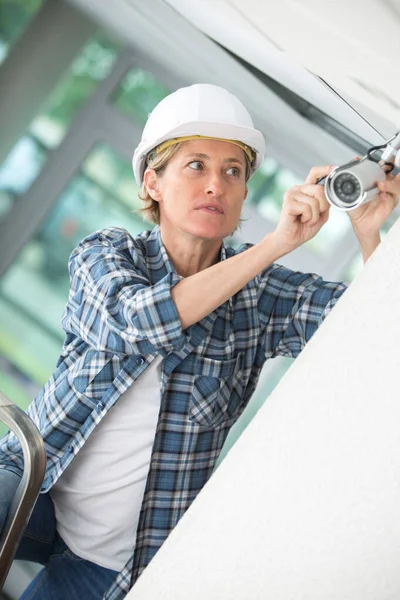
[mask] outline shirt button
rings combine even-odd
[[[74,451],[74,449],[72,445],[70,445],[68,449],[69,453],[73,453]]]
[[[103,407],[103,403],[101,402],[99,402],[96,407],[97,412],[100,413],[102,411]]]
[[[142,365],[145,363],[145,359],[141,356],[137,358],[137,364],[141,366]]]

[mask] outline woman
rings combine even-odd
[[[265,141],[239,100],[218,86],[201,84],[178,90],[162,101],[150,116],[133,159],[134,174],[141,190],[145,213],[157,226],[133,239],[126,230],[112,228],[94,233],[81,242],[70,257],[71,290],[63,319],[66,338],[56,370],[28,410],[45,440],[48,462],[43,488],[17,555],[46,565],[22,597],[26,599],[122,599],[211,475],[227,434],[251,398],[264,361],[277,355],[297,356],[346,288],[344,284],[326,282],[314,275],[293,272],[274,262],[312,238],[328,219],[329,205],[317,180],[327,175],[332,167],[313,167],[304,185],[292,187],[284,196],[282,213],[277,228],[259,243],[234,250],[222,242],[238,226],[248,179],[262,162]],[[380,184],[381,197],[349,214],[365,261],[379,244],[379,229],[398,201],[400,179],[389,178]],[[21,449],[10,433],[2,442],[0,458],[3,518],[21,474]]]

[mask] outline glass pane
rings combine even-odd
[[[249,181],[249,193],[246,201],[256,206],[260,215],[276,224],[280,216],[284,194],[289,187],[301,183],[300,179],[296,178],[291,172],[286,169],[282,169],[273,158],[267,156],[260,168]]]
[[[61,321],[64,299],[36,272],[29,273],[27,265],[22,258],[15,266],[11,274],[0,287],[0,310],[1,314],[0,335],[0,351],[2,355],[21,375],[39,386],[46,380],[49,372],[55,367],[54,355],[59,349],[63,338],[60,325],[56,333],[56,323]],[[26,276],[31,275],[28,280],[30,287],[27,289]],[[56,314],[56,321],[52,320]],[[54,305],[49,304],[55,300]],[[29,294],[25,293],[29,288]],[[23,303],[22,298],[27,299]],[[36,309],[41,312],[35,313]]]
[[[138,196],[139,190],[132,174],[133,173],[131,164],[121,160],[110,147],[100,143],[90,154],[82,165],[82,169],[85,174],[89,178],[120,198],[130,209],[136,209],[140,208],[140,200]]]
[[[0,224],[3,219],[7,216],[11,209],[15,200],[15,196],[11,193],[7,191],[0,188]]]
[[[28,25],[30,21],[39,9],[44,0],[0,0],[0,65],[5,58],[11,46],[20,36]]]
[[[97,87],[98,83],[106,78],[110,73],[117,57],[120,46],[114,41],[107,37],[103,33],[99,33],[88,42],[52,94],[40,113],[33,122],[30,129],[34,136],[38,138],[45,147],[54,148],[59,145],[67,132],[72,120]]]
[[[361,271],[363,267],[363,262],[362,257],[359,251],[347,267],[344,274],[343,280],[347,282],[351,282]]]
[[[3,278],[0,285],[0,389],[12,391],[14,400],[24,405],[32,398],[54,369],[61,350],[63,336],[61,320],[69,289],[68,260],[71,252],[83,237],[98,229],[113,226],[125,228],[134,236],[150,226],[132,211],[138,206],[135,198],[127,193],[129,179],[134,180],[130,163],[105,144],[99,144],[93,148],[81,168],[70,181],[60,196],[55,206],[35,235],[25,246],[12,266]],[[120,195],[121,185],[125,180],[126,186]],[[131,186],[130,191],[134,195],[137,189]],[[106,176],[101,176],[100,169],[105,170]]]
[[[112,100],[113,105],[119,109],[130,118],[143,126],[146,122],[148,115],[161,100],[172,91],[168,88],[156,80],[153,75],[138,68],[133,68],[125,75]]]
[[[0,391],[11,399],[18,405],[24,409],[27,407],[31,399],[37,392],[37,388],[12,365],[2,357],[0,357]],[[0,423],[0,437],[6,432],[7,428],[3,423]]]
[[[307,246],[316,253],[322,256],[329,256],[335,243],[345,236],[351,226],[351,224],[347,214],[332,207],[330,211],[329,219],[317,235],[307,243]]]
[[[46,155],[44,149],[40,147],[37,141],[31,137],[25,136],[18,141],[4,163],[0,168],[0,190],[17,195],[21,195],[27,191],[45,163]]]
[[[118,45],[100,32],[87,43],[64,77],[60,82],[39,114],[30,125],[28,134],[21,138],[12,149],[5,162],[0,167],[0,222],[9,214],[17,197],[25,194],[41,171],[46,161],[50,151],[59,145],[67,132],[72,120],[93,92],[100,81],[108,76],[117,57]]]

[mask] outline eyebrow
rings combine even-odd
[[[190,153],[185,156],[186,160],[188,158],[193,158],[210,159],[210,156],[206,154],[202,153]],[[243,166],[244,162],[245,161],[241,161],[241,160],[234,157],[230,157],[232,158],[227,158],[222,162],[227,163],[237,163]]]

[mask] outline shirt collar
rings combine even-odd
[[[172,273],[178,275],[174,266],[168,255],[162,242],[160,230],[157,224],[150,233],[147,239],[147,264],[151,279],[152,284],[158,283],[163,278]]]

